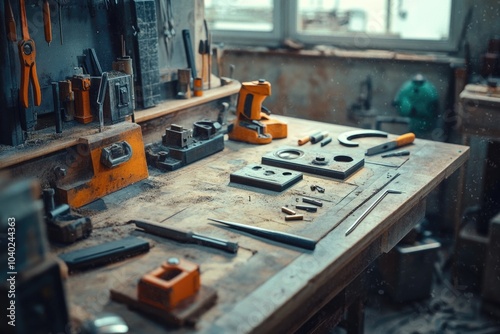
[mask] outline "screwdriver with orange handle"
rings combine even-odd
[[[52,30],[50,13],[50,9],[49,0],[44,0],[43,9],[43,15],[44,27],[45,39],[49,46],[52,40]]]
[[[415,134],[413,133],[407,133],[400,136],[393,141],[387,142],[383,144],[378,145],[367,150],[365,154],[365,155],[369,156],[385,152],[400,147],[413,143],[415,139]]]

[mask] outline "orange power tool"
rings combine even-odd
[[[18,44],[19,54],[21,65],[20,102],[24,108],[28,108],[29,104],[29,86],[30,80],[32,85],[34,101],[35,106],[39,106],[41,103],[41,92],[36,69],[36,64],[35,60],[36,56],[36,49],[34,40],[30,38],[26,13],[25,0],[19,0],[20,6],[20,13],[22,33],[22,41],[21,39]]]
[[[268,144],[274,139],[287,137],[287,124],[269,117],[269,111],[262,106],[262,102],[266,97],[271,95],[271,84],[265,80],[261,79],[257,81],[247,82],[243,82],[239,94],[237,106],[237,116],[233,123],[228,130],[229,139],[239,141],[255,144]]]

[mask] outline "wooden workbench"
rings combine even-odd
[[[347,148],[336,142],[337,135],[353,128],[284,117],[274,116],[289,123],[289,138],[274,141],[268,145],[255,146],[226,140],[224,151],[173,172],[163,173],[150,169],[150,178],[126,188],[82,209],[93,220],[94,230],[90,238],[65,248],[52,247],[56,254],[132,235],[149,240],[152,246],[148,253],[105,267],[71,275],[67,281],[66,289],[72,312],[95,314],[105,311],[116,312],[127,321],[131,333],[164,333],[166,327],[109,299],[109,291],[139,277],[157,267],[169,257],[176,256],[200,264],[202,285],[215,289],[218,296],[217,303],[203,314],[194,328],[169,329],[169,332],[239,333],[244,332],[267,333],[288,332],[316,319],[314,315],[338,296],[344,297],[347,306],[349,297],[342,294],[351,282],[379,255],[390,250],[424,215],[426,197],[437,185],[465,163],[468,156],[468,147],[418,139],[407,148],[412,154],[408,157],[366,157],[365,166],[344,181],[304,174],[304,179],[283,192],[278,193],[229,184],[229,174],[251,163],[260,163],[261,156],[282,146],[297,146],[297,139],[320,130],[328,131],[335,139],[321,150],[326,154],[355,154],[388,140],[384,138],[358,138],[359,148]],[[131,219],[148,219],[239,243],[240,249],[236,255],[206,247],[178,243],[138,231],[127,221]],[[217,218],[296,234],[320,241],[314,251],[308,251],[211,225],[206,218]],[[304,213],[306,221],[285,221],[280,208],[285,205],[294,206],[303,196],[314,197],[325,203],[316,213]],[[404,191],[399,195],[388,195],[349,236],[345,236],[345,231],[364,210],[382,193],[381,188]],[[320,185],[327,190],[322,194],[311,190],[310,185]],[[300,147],[305,150],[312,147],[310,143]]]

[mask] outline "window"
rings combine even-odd
[[[231,42],[236,44],[259,45],[265,44],[269,45],[274,42],[279,41],[282,34],[282,30],[280,24],[282,20],[279,10],[279,0],[205,0],[205,16],[210,29],[214,32],[214,40],[217,42]]]
[[[215,41],[249,45],[279,45],[283,39],[290,37],[297,41],[310,45],[317,44],[328,44],[348,48],[401,49],[435,51],[451,51],[457,49],[464,19],[463,0],[333,0],[254,0],[250,1],[236,0],[206,0],[206,17],[214,33]]]

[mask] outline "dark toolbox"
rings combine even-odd
[[[132,75],[117,71],[108,71],[108,81],[103,108],[104,121],[106,125],[115,124],[126,120],[133,115],[134,109]],[[91,101],[93,110],[98,110],[97,99],[101,78],[102,77],[91,77],[92,96]]]

